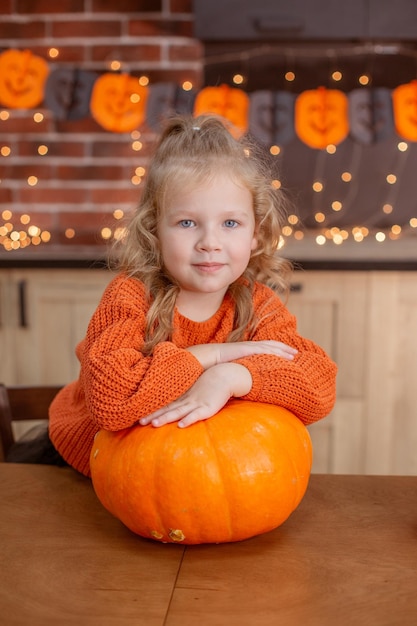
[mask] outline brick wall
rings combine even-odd
[[[44,102],[34,109],[13,109],[0,106],[0,242],[0,254],[10,245],[11,232],[27,232],[31,224],[38,227],[44,240],[51,234],[49,245],[42,244],[43,250],[76,246],[80,250],[103,243],[101,229],[108,226],[113,234],[120,216],[133,208],[140,193],[140,177],[134,175],[138,167],[146,168],[150,145],[156,134],[144,122],[135,133],[119,133],[107,131],[90,116],[77,120],[59,120]],[[101,74],[110,71],[110,62],[117,59],[121,64],[121,71],[136,77],[147,76],[150,85],[160,82],[192,82],[197,90],[202,85],[202,47],[193,37],[193,20],[191,0],[16,0],[2,0],[0,10],[0,30],[1,52],[10,49],[28,50],[46,60],[51,68],[76,68]],[[30,215],[29,224],[21,224],[21,215]],[[56,58],[50,58],[51,47],[60,51]],[[46,146],[46,155],[39,154],[39,146]],[[22,238],[12,246],[21,246]],[[40,241],[34,236],[31,244]]]

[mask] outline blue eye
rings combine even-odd
[[[179,225],[184,228],[189,228],[195,225],[194,224],[193,220],[188,219],[184,219],[179,222]]]
[[[235,228],[238,226],[238,222],[237,221],[232,219],[229,219],[224,222],[224,223],[227,228]]]

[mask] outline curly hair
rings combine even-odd
[[[177,117],[168,120],[159,140],[149,167],[142,196],[119,247],[117,258],[117,268],[129,276],[139,279],[146,287],[150,302],[145,333],[144,354],[151,354],[156,344],[172,337],[173,314],[179,286],[164,268],[157,232],[160,217],[171,197],[182,190],[190,191],[209,181],[219,174],[225,172],[237,183],[246,187],[252,195],[257,239],[257,246],[244,273],[228,290],[235,302],[235,313],[234,328],[227,341],[239,341],[244,335],[250,337],[259,320],[255,319],[252,300],[252,289],[255,281],[263,282],[281,294],[287,293],[292,266],[289,261],[278,256],[277,251],[282,229],[286,216],[284,193],[272,186],[272,174],[264,150],[246,137],[235,139],[223,119],[213,116]]]

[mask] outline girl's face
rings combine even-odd
[[[175,193],[164,210],[158,228],[158,234],[164,266],[181,288],[176,305],[183,314],[196,318],[198,314],[194,307],[204,303],[208,314],[212,315],[220,305],[230,284],[240,277],[246,269],[252,252],[256,247],[255,220],[251,193],[247,188],[240,186],[223,174],[219,174],[199,187],[183,193]]]

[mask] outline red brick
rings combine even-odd
[[[125,61],[134,62],[142,64],[147,61],[159,61],[161,57],[161,46],[153,44],[151,45],[142,44],[132,45],[102,45],[94,46],[94,41],[91,50],[92,60],[104,62],[116,59],[122,62]]]
[[[92,150],[92,157],[112,157],[116,158],[121,157],[132,157],[137,154],[133,151],[131,146],[132,142],[130,138],[123,135],[123,139],[121,142],[109,141],[97,141],[93,143]]]
[[[26,230],[31,225],[37,226],[43,230],[48,228],[48,230],[53,229],[56,222],[56,214],[52,212],[38,212],[34,213],[29,206],[27,212],[25,211],[17,213],[13,212],[12,219],[10,220],[13,224],[14,228],[19,229]],[[26,225],[21,225],[20,218],[23,213],[29,214],[31,218],[30,222]]]
[[[82,181],[89,180],[87,181],[118,180],[126,180],[127,174],[126,168],[120,166],[116,165],[88,165],[84,166],[58,165],[56,169],[56,176],[58,180],[68,181],[69,180]]]
[[[23,134],[28,133],[39,133],[44,137],[53,130],[53,119],[46,116],[42,122],[38,123],[34,121],[33,116],[37,110],[44,112],[41,108],[25,112],[25,116],[20,115],[20,111],[16,114],[11,110],[9,119],[0,122],[0,132],[4,134],[5,138],[7,133],[19,133]],[[4,108],[0,106],[0,110]]]
[[[58,66],[62,63],[68,62],[80,64],[88,60],[88,52],[89,46],[87,41],[85,45],[73,46],[75,45],[63,45],[61,40],[57,40],[55,43],[55,47],[59,50],[59,56],[51,62],[51,70],[53,64]],[[49,49],[49,46],[46,51],[46,56]]]
[[[13,13],[14,9],[14,0],[2,0],[0,8],[0,14],[4,14]]]
[[[12,191],[10,188],[6,187],[2,184],[0,187],[0,203],[5,204],[9,204],[12,200],[13,196]],[[8,206],[6,207],[0,207],[0,215],[1,217],[1,212],[6,208],[11,208]]]
[[[192,14],[193,12],[193,6],[192,0],[170,0],[170,8],[171,12],[179,13],[178,12],[184,13],[188,13]]]
[[[0,20],[0,40],[9,39],[15,39],[13,40],[36,38],[41,38],[45,37],[45,22],[41,21],[30,21],[22,23],[18,23],[11,20]]]
[[[54,205],[59,204],[72,204],[76,205],[85,202],[89,200],[89,194],[88,190],[80,189],[74,189],[60,188],[48,189],[35,187],[33,188],[23,188],[18,190],[16,201],[24,203],[45,204],[50,203]]]
[[[75,212],[61,211],[58,216],[58,226],[64,229],[70,227],[81,230],[88,231],[96,230],[111,222],[116,222],[112,214],[105,214],[103,213],[98,216],[96,212]]]
[[[84,0],[59,0],[59,2],[53,2],[50,0],[15,0],[15,11],[18,13],[25,13],[36,14],[45,13],[49,14],[60,13],[84,12]]]
[[[183,44],[179,45],[173,44],[169,46],[169,58],[174,61],[194,61],[202,59],[202,47],[200,43],[196,41],[187,44]]]
[[[193,37],[193,23],[191,20],[187,21],[181,20],[173,21],[175,20],[138,20],[132,19],[129,23],[129,35],[134,36],[170,36]]]
[[[94,21],[56,21],[52,23],[52,36],[60,39],[64,39],[68,37],[86,38],[88,39],[98,37],[121,37],[121,22],[116,19],[109,21],[100,21],[94,18]]]
[[[36,176],[39,181],[52,179],[54,174],[53,167],[46,165],[35,164],[33,165],[24,164],[20,165],[16,164],[12,164],[7,166],[3,175],[3,180],[9,179],[27,181],[29,176]]]
[[[57,156],[80,157],[84,156],[85,152],[85,147],[83,142],[79,142],[51,141],[44,137],[40,137],[38,141],[20,141],[18,145],[18,151],[20,156],[36,156],[42,161],[43,159],[47,160],[48,158]],[[41,157],[38,153],[38,147],[42,144],[47,145],[48,149],[47,155]]]
[[[105,12],[114,13],[117,6],[117,12],[127,12],[131,13],[144,12],[160,12],[162,9],[162,0],[117,0],[116,8],[114,0],[93,0],[92,10],[96,12]]]
[[[91,200],[93,203],[98,205],[106,203],[114,204],[116,209],[119,204],[132,204],[132,208],[137,204],[140,194],[140,187],[121,189],[116,189],[107,187],[100,189],[95,189],[91,190]],[[126,187],[128,187],[129,183],[127,180]]]
[[[60,133],[89,133],[93,134],[98,133],[105,133],[106,131],[91,117],[87,117],[79,120],[56,120],[55,125],[56,131]]]

